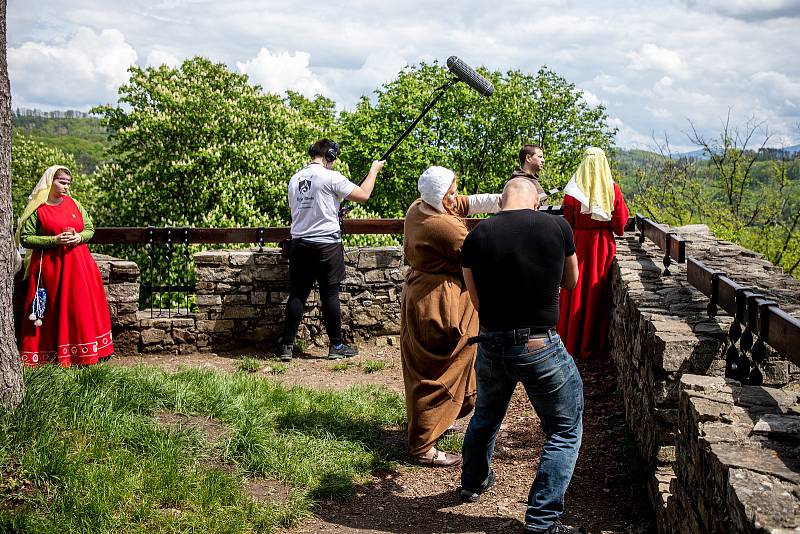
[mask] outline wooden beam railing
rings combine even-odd
[[[766,353],[762,343],[767,344],[796,365],[800,365],[800,320],[786,313],[774,302],[751,288],[741,286],[721,272],[709,268],[697,259],[690,257],[687,264],[687,278],[690,284],[709,297],[708,313],[711,317],[715,317],[717,306],[735,318],[728,335],[732,344],[726,354],[726,376],[752,383],[759,383],[758,376],[760,371],[755,372],[753,368],[743,369],[749,364],[748,351],[756,364],[762,363]],[[739,341],[739,349],[734,345]],[[743,333],[740,324],[745,326]]]
[[[645,238],[650,239],[658,248],[664,252],[663,262],[664,266],[663,275],[668,276],[671,274],[669,270],[672,260],[674,260],[679,263],[684,263],[686,259],[686,242],[681,236],[674,232],[664,229],[651,220],[638,214],[635,216],[636,226],[640,233],[640,243],[644,242]]]
[[[97,227],[91,244],[146,244],[161,245],[169,243],[176,244],[185,242],[191,244],[277,243],[290,236],[290,227],[254,227],[220,228],[166,227]],[[403,233],[404,219],[345,219],[344,224],[344,233],[354,235],[374,234],[399,235]],[[463,218],[464,223],[470,230],[483,219],[473,218]],[[563,213],[561,206],[547,206],[546,211],[557,216]],[[630,217],[625,228],[627,232],[635,229],[635,219]]]

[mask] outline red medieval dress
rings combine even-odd
[[[571,356],[582,358],[596,358],[606,356],[610,306],[610,267],[616,251],[614,234],[622,236],[629,214],[628,209],[618,185],[614,182],[614,206],[610,221],[593,220],[590,213],[581,214],[581,202],[569,195],[565,195],[563,204],[564,216],[573,229],[579,275],[576,287],[571,290],[562,289],[560,296],[560,312],[557,330]]]
[[[85,243],[73,246],[53,245],[37,248],[32,245],[28,285],[22,322],[20,355],[25,364],[35,366],[42,363],[58,361],[62,367],[95,364],[101,358],[112,355],[113,347],[109,310],[99,270]],[[64,197],[63,203],[54,206],[44,203],[36,210],[36,236],[54,236],[71,227],[78,233],[84,231],[84,219],[78,204],[71,197]],[[28,319],[37,289],[37,283],[46,290],[47,300],[41,326]]]

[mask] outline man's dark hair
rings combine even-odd
[[[537,149],[543,152],[542,147],[538,145],[532,144],[525,144],[520,151],[519,156],[520,167],[524,166],[526,159],[527,155],[533,155]]]
[[[309,147],[309,155],[312,157],[324,157],[330,161],[329,157],[333,155],[335,159],[340,153],[339,145],[333,140],[322,138]]]

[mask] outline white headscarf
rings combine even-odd
[[[450,188],[455,178],[455,173],[451,170],[441,166],[431,166],[423,172],[418,181],[418,187],[422,200],[441,213],[445,213],[442,201],[444,197]]]

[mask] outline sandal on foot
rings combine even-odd
[[[420,465],[430,467],[448,467],[457,465],[461,463],[461,456],[457,454],[452,454],[434,449],[434,453],[433,456],[419,455],[414,457],[414,462]]]

